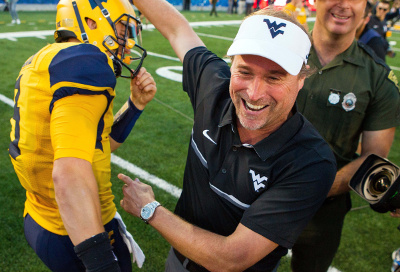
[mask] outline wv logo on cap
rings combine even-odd
[[[264,19],[264,22],[266,22],[270,31],[272,38],[275,38],[277,35],[282,34],[283,36],[284,32],[283,30],[278,30],[282,27],[286,27],[286,23],[283,23],[277,24],[276,21],[274,21],[271,23],[269,19]]]

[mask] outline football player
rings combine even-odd
[[[27,190],[24,214],[24,230],[27,241],[42,261],[53,271],[132,271],[130,251],[140,268],[144,260],[144,255],[124,226],[113,201],[110,178],[110,154],[124,142],[146,105],[155,95],[156,85],[151,75],[141,66],[147,52],[140,45],[141,24],[128,0],[61,0],[57,7],[55,43],[46,46],[40,50],[24,64],[17,79],[14,92],[14,114],[11,120],[12,127],[9,154],[20,183]],[[117,77],[130,78],[130,98],[113,119],[113,102]]]

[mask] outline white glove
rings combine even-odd
[[[145,256],[143,252],[139,246],[133,238],[131,234],[127,231],[126,226],[123,221],[119,213],[117,211],[114,218],[118,221],[119,226],[119,230],[124,242],[125,242],[129,250],[132,255],[132,261],[134,264],[136,260],[136,262],[138,267],[141,268],[145,260]]]

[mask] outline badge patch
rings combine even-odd
[[[393,71],[392,69],[388,75],[388,79],[390,80],[395,84],[397,88],[399,88],[398,84],[398,80]]]
[[[336,93],[331,93],[329,96],[328,100],[331,104],[335,105],[336,104],[340,101],[340,95]]]
[[[348,112],[349,111],[353,110],[355,107],[355,106],[357,99],[354,93],[349,93],[344,96],[342,104],[343,109]]]
[[[328,100],[330,104],[335,105],[340,102],[340,96],[341,92],[333,89],[330,90],[330,96],[329,94]]]

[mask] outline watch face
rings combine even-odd
[[[151,217],[152,212],[150,208],[145,206],[145,207],[142,208],[141,213],[141,217],[146,220],[149,219],[150,215]]]

